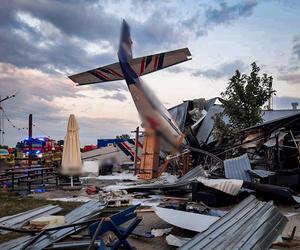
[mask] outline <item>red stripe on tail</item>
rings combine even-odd
[[[120,74],[114,70],[109,68],[106,68],[106,70],[110,71],[112,74],[120,77],[123,78],[123,75]]]
[[[159,56],[158,54],[155,58],[155,60],[154,64],[153,69],[156,70],[158,65],[158,60]]]
[[[106,79],[106,80],[110,80],[110,78],[105,75],[98,70],[95,70],[96,73],[100,76]]]
[[[141,62],[140,73],[141,76],[143,72],[144,72],[145,66],[145,58],[143,58]]]

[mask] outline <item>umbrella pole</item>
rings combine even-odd
[[[73,187],[73,176],[71,176],[71,187]]]

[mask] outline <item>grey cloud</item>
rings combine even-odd
[[[73,73],[116,61],[117,57],[115,52],[118,41],[120,26],[121,22],[120,18],[106,12],[102,4],[98,2],[70,1],[29,1],[5,0],[1,2],[0,19],[0,32],[6,36],[0,36],[0,61],[10,63],[22,67],[38,68],[46,72],[56,72],[52,69],[57,69],[62,72]],[[129,21],[133,28],[135,46],[134,51],[138,54],[146,52],[153,51],[153,48],[160,49],[176,43],[181,39],[180,33],[173,24],[169,23],[159,12],[153,12],[145,21],[141,22],[131,19]],[[113,47],[112,51],[106,52],[100,52],[96,55],[89,55],[85,49],[87,42],[98,43],[102,41],[108,43]],[[23,23],[17,15],[19,12],[28,14],[49,25],[42,31]],[[57,34],[49,34],[52,28],[57,30]],[[152,25],[155,23],[159,23],[159,25]]]
[[[126,85],[125,81],[117,81],[113,82],[106,82],[100,83],[89,85],[89,88],[93,88],[95,90],[99,89],[109,91],[118,91],[116,92],[124,91],[128,91],[128,89]],[[80,86],[77,87],[80,88]]]
[[[199,8],[191,17],[186,19],[182,21],[182,25],[186,28],[190,29],[194,32],[197,37],[207,35],[209,28],[215,26],[223,24],[229,24],[238,19],[242,17],[247,17],[252,15],[254,9],[257,4],[256,0],[250,0],[246,1],[241,1],[233,5],[229,5],[223,1],[217,3],[217,7],[215,6],[210,6],[203,12],[202,8]]]
[[[295,37],[294,44],[292,50],[293,55],[299,60],[300,60],[300,36],[296,38]]]
[[[101,55],[91,56],[84,50],[83,45],[66,36],[58,36],[50,40],[47,38],[42,38],[40,34],[24,24],[23,23],[21,29],[26,35],[28,40],[24,39],[20,34],[16,33],[16,29],[9,29],[6,27],[0,26],[0,32],[6,36],[0,36],[0,61],[10,63],[20,67],[27,67],[40,69],[49,73],[51,67],[56,68],[63,72],[68,72],[70,69],[74,72],[98,66],[100,62],[112,62],[114,57],[108,53],[102,53]],[[50,43],[47,46],[43,47],[36,46],[40,42]]]
[[[23,128],[28,128],[28,115],[32,112],[34,122],[39,126],[34,128],[34,136],[46,135],[38,129],[38,127],[56,139],[63,139],[66,128],[67,118],[65,114],[68,109],[63,106],[56,104],[54,97],[64,97],[75,98],[82,95],[79,94],[80,87],[76,87],[66,79],[56,76],[50,75],[29,69],[21,69],[9,64],[0,64],[0,84],[1,94],[9,94],[16,90],[18,91],[15,98],[5,101],[2,105],[5,111],[16,127]],[[89,143],[97,141],[95,135],[103,136],[107,137],[111,136],[115,136],[114,133],[124,132],[128,133],[131,128],[132,121],[117,119],[84,118],[79,117],[83,124],[82,129],[82,143]],[[7,120],[5,123],[5,143],[13,146],[18,141],[27,136],[27,129],[18,130],[12,127]],[[111,83],[104,83],[103,88],[106,91],[113,91],[113,95],[106,97],[123,101],[126,96],[123,92],[126,85],[120,82],[113,82]],[[113,128],[108,128],[108,124],[113,120],[117,126]],[[99,86],[102,84],[96,84]],[[88,128],[94,128],[91,130]]]
[[[207,9],[205,13],[206,19],[205,24],[206,26],[214,24],[220,24],[224,23],[227,24],[234,20],[239,18],[241,17],[245,17],[250,16],[253,12],[254,7],[258,4],[255,0],[249,0],[247,1],[242,1],[236,4],[230,6],[225,2],[221,2],[218,8],[215,8],[211,7]]]
[[[278,79],[286,82],[292,84],[300,84],[300,73],[289,73],[282,75],[278,77]]]
[[[290,109],[292,108],[291,104],[292,102],[296,102],[300,104],[300,99],[299,97],[285,96],[275,96],[273,97],[274,107],[276,109]]]
[[[198,9],[200,10],[196,10],[195,14],[188,18],[183,20],[182,22],[183,28],[190,30],[195,33],[196,38],[197,37],[207,35],[207,29],[204,24],[205,20],[204,22],[203,16],[202,9]]]
[[[103,38],[107,39],[112,38],[119,32],[119,19],[111,15],[107,14],[103,6],[98,1],[92,2],[94,1],[85,2],[87,1],[44,1],[42,0],[32,1],[4,0],[9,11],[14,12],[20,10],[28,12],[40,19],[45,20],[53,24],[67,35],[80,37],[94,40],[95,39]]]
[[[284,74],[298,71],[300,68],[300,66],[294,65],[283,65],[279,66],[275,67],[275,68],[279,73]]]
[[[118,41],[121,19],[107,12],[104,7],[105,3],[96,1],[47,1],[39,0],[34,2],[30,1],[5,0],[1,2],[0,19],[0,32],[6,36],[0,36],[0,61],[10,63],[22,67],[37,68],[49,73],[56,73],[55,68],[60,72],[73,73],[85,70],[116,61],[116,48]],[[128,20],[132,27],[135,56],[165,49],[183,42],[189,29],[195,30],[197,36],[205,34],[207,29],[198,27],[212,23],[227,22],[241,16],[245,16],[250,14],[256,3],[252,1],[229,6],[225,3],[221,3],[219,8],[210,8],[205,12],[206,19],[200,20],[201,12],[196,10],[196,15],[189,20],[181,21],[175,23],[166,18],[165,11],[175,7],[164,4],[163,11],[152,10],[144,21],[138,21],[132,18]],[[49,25],[41,31],[22,22],[16,15],[21,12],[28,14]],[[87,42],[98,43],[102,41],[109,43],[113,50],[93,55],[89,54],[85,49]],[[58,32],[51,35],[51,27]],[[143,3],[145,6],[150,3]]]
[[[133,20],[129,20],[130,24],[132,28],[131,30],[133,43],[134,57],[139,56],[145,55],[145,53],[150,54],[157,52],[161,52],[161,50],[169,50],[173,47],[177,48],[176,47],[185,39],[184,30],[177,25],[168,21],[164,12],[154,11],[146,20],[140,23]]]
[[[20,95],[20,99],[23,95],[25,99],[26,98],[35,97],[41,100],[50,101],[55,97],[78,97],[77,90],[74,85],[65,78],[61,77],[52,76],[32,70],[28,69],[21,69],[9,64],[0,64],[0,85],[2,93],[7,93],[17,90]]]
[[[106,99],[110,99],[117,100],[121,102],[125,101],[127,98],[128,97],[124,94],[120,92],[115,93],[110,95],[105,95],[100,98]]]
[[[127,98],[126,94],[123,92],[128,92],[128,89],[125,82],[117,81],[115,82],[107,82],[89,85],[89,89],[98,90],[102,91],[103,90],[107,92],[112,92],[112,94],[107,94],[103,96],[101,96],[101,98],[106,99],[118,100],[118,101],[122,102],[126,100]],[[76,87],[80,89],[80,86]]]
[[[190,69],[182,66],[171,66],[173,67],[169,67],[165,70],[173,73],[175,73],[187,72],[194,71]]]
[[[211,79],[217,79],[225,77],[229,77],[233,75],[237,69],[238,70],[242,71],[245,70],[247,68],[244,62],[243,62],[239,60],[235,60],[235,61],[227,63],[224,63],[213,69],[201,70],[197,70],[192,73],[192,75],[198,77],[198,76],[202,76]]]
[[[278,76],[277,79],[283,81],[284,81],[289,84],[300,84],[300,67],[299,63],[300,59],[300,36],[299,36],[294,39],[293,44],[292,51],[292,55],[290,59],[290,63],[287,65],[281,65],[276,67]]]

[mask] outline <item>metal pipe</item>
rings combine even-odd
[[[135,145],[134,160],[134,175],[137,175],[137,165],[138,151],[139,135],[139,126],[138,126],[135,131]]]
[[[92,238],[92,239],[88,248],[88,250],[91,250],[93,248],[94,244],[94,243],[99,232],[102,227],[102,226],[104,222],[104,220],[107,220],[107,218],[103,219],[99,222],[99,223]]]

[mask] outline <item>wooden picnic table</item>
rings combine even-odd
[[[44,165],[38,164],[39,165],[24,166],[17,166],[19,165],[11,167],[7,169],[5,169],[5,171],[9,170],[20,169],[24,169],[39,168],[44,167]]]
[[[43,167],[41,168],[30,168],[22,169],[8,169],[5,174],[9,179],[10,176],[11,183],[12,187],[11,185],[12,190],[14,190],[14,182],[17,178],[17,180],[25,178],[29,179],[36,176],[41,176],[42,184],[43,182],[45,172],[45,170],[47,175],[47,171],[53,170],[55,168],[51,167]]]
[[[13,173],[23,173],[32,172],[39,171],[48,170],[52,170],[55,168],[51,167],[38,167],[34,168],[22,168],[8,169],[4,170],[6,171],[6,174]]]

